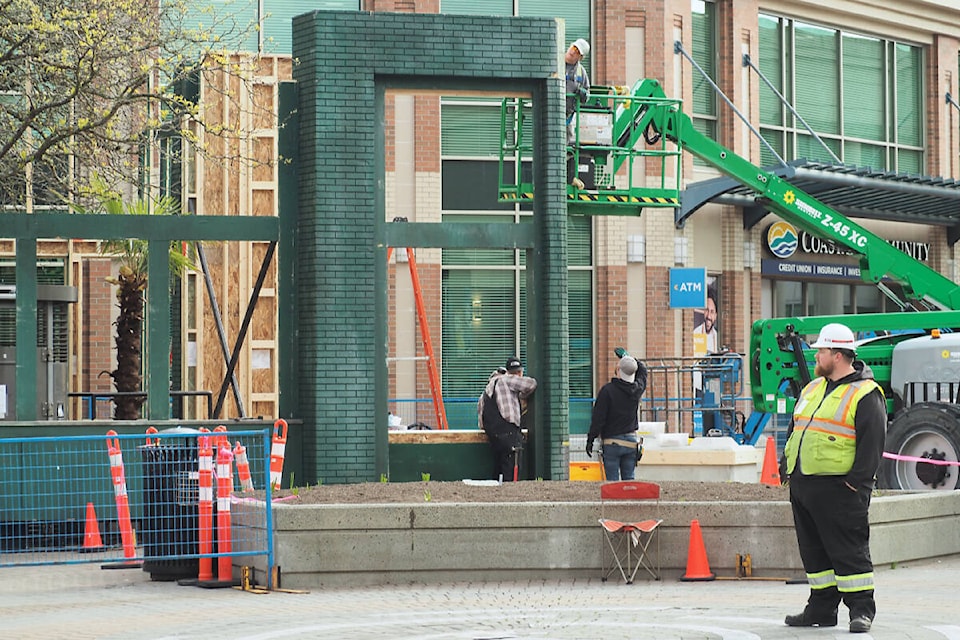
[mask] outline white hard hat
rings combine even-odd
[[[844,349],[855,352],[856,350],[856,343],[854,334],[847,326],[837,323],[831,323],[826,325],[822,328],[818,337],[817,341],[810,345],[813,348],[817,348]]]
[[[588,55],[590,48],[589,44],[584,38],[579,38],[571,44],[572,47],[576,47],[582,56]]]

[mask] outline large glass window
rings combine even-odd
[[[760,69],[834,154],[847,164],[904,172],[923,172],[922,50],[918,46],[769,15],[760,15],[759,19],[760,35]],[[764,85],[760,94],[761,134],[787,160],[797,158],[833,162],[830,154],[782,104],[773,92]],[[764,147],[761,156],[763,165],[773,164],[776,158]]]
[[[717,63],[716,12],[713,2],[701,0],[692,0],[692,49],[691,56],[711,80],[716,81]],[[693,95],[693,121],[696,129],[711,139],[717,140],[717,95],[710,83],[698,70],[692,69]],[[703,163],[697,158],[696,163]]]
[[[526,359],[526,252],[507,249],[447,249],[442,252],[442,312],[443,316],[442,383],[445,397],[472,397],[478,395],[480,386],[492,369],[513,352]],[[570,371],[571,397],[592,398],[593,318],[592,222],[588,216],[571,216],[568,220]],[[532,219],[530,212],[508,209],[493,210],[486,208],[496,200],[497,163],[481,160],[444,160],[443,165],[443,221],[495,224],[529,223]]]
[[[900,310],[898,304],[885,296],[875,286],[861,283],[801,282],[782,280],[775,280],[772,284],[774,316],[779,317],[791,317],[809,315],[843,315],[888,312]],[[893,283],[885,283],[895,294],[900,295],[900,287]]]
[[[500,99],[446,97],[441,100],[441,120],[442,152],[445,157],[477,157],[498,158],[500,144]],[[568,44],[578,38],[590,39],[590,3],[582,0],[516,0],[517,10],[514,14],[514,0],[495,0],[479,3],[474,0],[441,0],[441,14],[495,15],[562,18],[565,22],[565,37]],[[587,55],[582,63],[589,73],[591,57]]]
[[[442,255],[442,385],[445,398],[477,398],[491,370],[502,363],[508,355],[516,354],[526,362],[527,352],[526,253],[519,250],[443,250]],[[531,215],[527,208],[497,202],[500,137],[500,99],[445,97],[441,101],[442,198],[443,220],[507,224],[530,222]],[[591,217],[570,217],[568,225],[569,272],[570,389],[573,398],[593,397],[593,290]],[[451,14],[557,17],[565,19],[565,39],[568,43],[578,38],[590,39],[591,3],[580,0],[492,0],[480,3],[475,0],[441,0],[440,12]],[[458,424],[459,406],[455,401],[446,407],[451,426]],[[474,415],[462,417],[476,423],[475,405],[469,407]],[[590,70],[590,56],[582,64]]]

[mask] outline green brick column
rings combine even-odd
[[[565,198],[540,198],[541,184],[550,193],[565,194],[566,184],[565,152],[562,145],[566,135],[563,108],[565,87],[557,83],[544,83],[534,97],[536,103],[557,106],[549,109],[534,109],[534,144],[539,162],[534,161],[534,182],[538,190],[534,212],[534,223],[538,237],[538,248],[527,255],[528,327],[528,358],[535,367],[539,384],[536,394],[536,431],[532,436],[534,467],[538,475],[546,479],[567,479],[569,471],[569,448],[562,443],[569,441],[569,345],[567,208]]]
[[[528,272],[538,296],[530,311],[537,321],[530,321],[530,372],[542,379],[535,406],[539,454],[538,476],[554,475],[565,462],[554,464],[549,460],[562,446],[554,434],[566,431],[568,393],[567,374],[566,246],[562,87],[558,23],[550,19],[387,13],[318,11],[293,18],[294,75],[299,93],[299,208],[297,220],[296,290],[297,371],[300,414],[304,422],[304,464],[308,482],[372,482],[386,471],[387,414],[385,235],[383,156],[383,92],[386,86],[430,90],[469,89],[496,92],[529,90],[544,107],[537,127],[540,140],[535,166],[539,186],[535,216],[540,246],[528,254]],[[281,299],[282,309],[291,314],[293,305]],[[442,238],[432,246],[445,246]]]

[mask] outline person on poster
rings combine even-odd
[[[718,335],[716,323],[718,316],[717,296],[715,287],[711,285],[707,287],[706,307],[702,311],[702,322],[695,327],[693,331],[694,335],[701,334],[705,334],[706,338],[706,354],[718,353]],[[705,355],[699,353],[695,355]]]

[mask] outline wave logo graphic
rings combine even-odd
[[[767,231],[767,243],[770,250],[776,257],[783,259],[791,257],[795,252],[798,246],[798,233],[795,227],[789,223],[783,221],[772,224]]]

